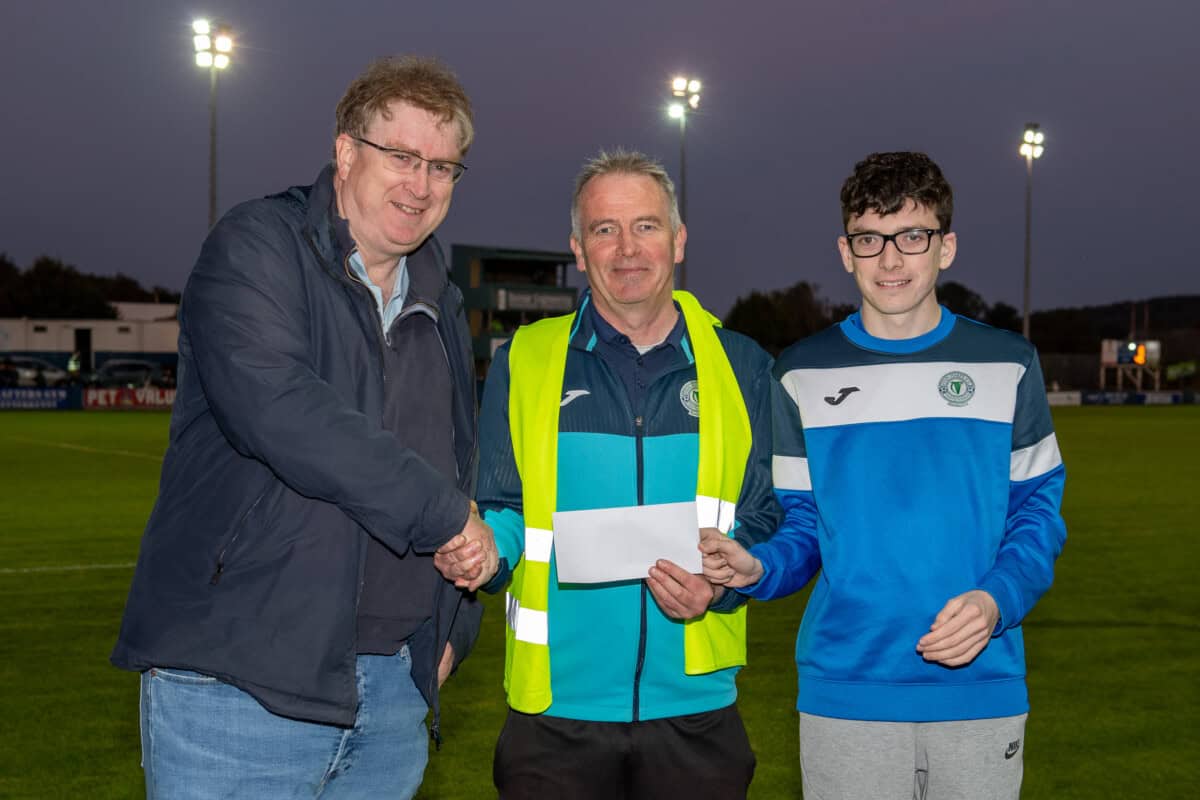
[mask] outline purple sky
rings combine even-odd
[[[238,48],[220,87],[219,208],[312,180],[329,154],[334,106],[348,82],[374,57],[402,51],[439,56],[456,70],[475,102],[478,136],[441,237],[443,242],[566,250],[570,185],[581,162],[602,146],[627,145],[655,154],[678,177],[678,127],[663,114],[667,79],[679,69],[704,80],[702,111],[688,126],[689,287],[721,314],[743,293],[810,280],[835,301],[855,296],[833,248],[840,226],[837,190],[857,159],[874,150],[923,149],[940,163],[955,188],[959,258],[947,277],[965,283],[987,299],[1020,307],[1024,212],[1024,165],[1015,148],[1025,121],[1039,121],[1047,135],[1047,155],[1034,166],[1034,309],[1200,292],[1196,253],[1178,251],[1196,225],[1188,204],[1200,183],[1200,46],[1200,5],[1185,0],[1000,2],[847,0],[843,2],[550,2],[383,2],[114,0],[102,3],[16,0],[0,8],[0,96],[6,189],[0,207],[0,250],[24,267],[43,252],[95,273],[125,272],[145,283],[182,289],[207,225],[208,80],[192,63],[189,21],[202,13],[235,26]]]

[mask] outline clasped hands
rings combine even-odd
[[[462,531],[444,544],[434,553],[434,565],[446,580],[453,582],[455,586],[473,592],[493,578],[499,569],[499,557],[492,530],[482,519],[475,502],[471,500],[469,516]]]

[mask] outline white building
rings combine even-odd
[[[119,314],[124,306],[138,307],[126,311],[126,316],[115,320],[79,319],[0,319],[0,353],[27,355],[42,358],[64,368],[72,353],[79,353],[83,371],[97,367],[110,358],[116,357],[145,359],[174,367],[177,358],[178,322],[174,317],[176,307],[170,304],[116,303]],[[156,309],[141,308],[150,306]]]

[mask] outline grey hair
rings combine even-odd
[[[649,177],[657,183],[667,198],[672,235],[680,229],[681,221],[673,182],[662,164],[641,152],[619,148],[610,152],[603,150],[595,157],[586,162],[576,178],[571,208],[571,233],[577,241],[581,241],[580,197],[585,186],[594,178],[611,174],[642,176]]]

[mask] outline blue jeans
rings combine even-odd
[[[149,800],[228,798],[320,798],[326,800],[349,798],[411,798],[419,787],[428,757],[426,722],[427,705],[412,681],[408,646],[393,656],[358,655],[356,673],[359,703],[355,725],[351,728],[294,720],[270,713],[248,694],[214,678],[192,672],[156,668],[143,673],[141,681],[141,725],[146,794]]]

